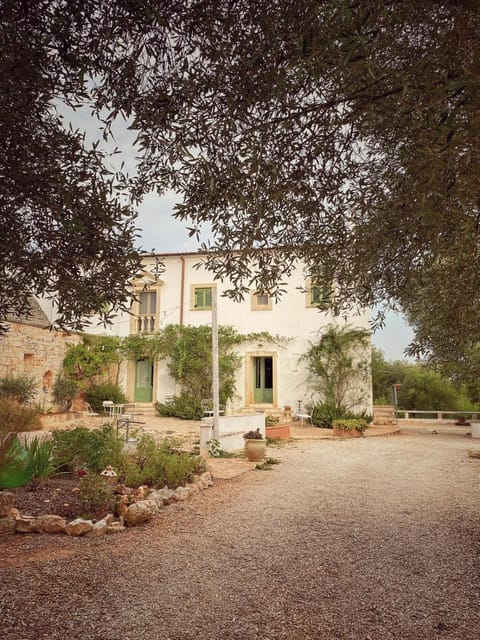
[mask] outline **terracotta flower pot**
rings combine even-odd
[[[266,435],[268,438],[277,439],[288,440],[290,437],[290,424],[285,424],[283,425],[279,425],[268,427],[266,427]]]
[[[266,439],[245,439],[245,454],[248,460],[253,462],[257,462],[262,461],[264,457],[266,452]]]

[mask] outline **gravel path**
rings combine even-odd
[[[467,458],[468,449],[480,449],[480,443],[461,436],[411,433],[402,436],[344,441],[303,442],[270,452],[283,461],[270,472],[249,472],[230,481],[222,481],[187,504],[175,505],[157,517],[154,523],[107,539],[72,539],[65,536],[19,536],[0,540],[0,638],[11,640],[89,640],[289,639],[422,640],[430,638],[472,640],[480,637],[480,503],[478,499],[480,460]]]

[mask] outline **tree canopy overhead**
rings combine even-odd
[[[96,68],[88,58],[87,42],[82,42],[80,16],[75,16],[75,3],[39,1],[35,2],[11,2],[2,1],[2,18],[0,24],[0,69],[2,80],[0,91],[0,298],[0,321],[11,313],[23,315],[29,311],[28,297],[33,294],[54,297],[62,323],[77,327],[85,315],[99,311],[108,317],[117,308],[127,308],[126,283],[138,267],[139,259],[133,245],[135,235],[134,214],[115,190],[119,181],[105,166],[106,155],[96,146],[86,147],[83,133],[66,127],[56,108],[63,103],[75,107],[89,100],[84,70]]]
[[[480,279],[478,253],[480,149],[479,140],[480,2],[472,0],[392,0],[384,2],[353,0],[243,0],[107,1],[43,2],[42,28],[55,33],[53,44],[44,45],[46,75],[54,85],[46,94],[86,98],[105,119],[106,131],[117,116],[130,117],[138,133],[139,171],[135,180],[126,184],[137,201],[148,191],[172,189],[182,195],[176,213],[196,234],[205,223],[213,230],[211,266],[219,276],[229,275],[233,282],[232,295],[240,295],[253,285],[275,290],[298,256],[306,261],[312,276],[337,282],[337,306],[388,302],[414,313],[420,300],[427,310],[441,288],[444,303],[458,310],[454,358],[480,340],[480,326],[473,319],[479,306]],[[428,314],[423,314],[422,332],[411,351],[435,348]],[[5,28],[6,35],[30,3],[6,2],[13,23]]]

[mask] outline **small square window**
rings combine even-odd
[[[201,310],[204,309],[208,310],[212,308],[212,294],[213,286],[193,286],[193,308]]]
[[[270,310],[272,307],[272,298],[266,292],[258,291],[253,293],[251,299],[251,306],[252,310]]]

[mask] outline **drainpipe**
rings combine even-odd
[[[184,256],[179,256],[182,264],[181,269],[181,276],[180,299],[180,317],[179,322],[180,326],[183,326],[184,320],[184,302],[185,294],[184,290],[185,278],[185,260]]]

